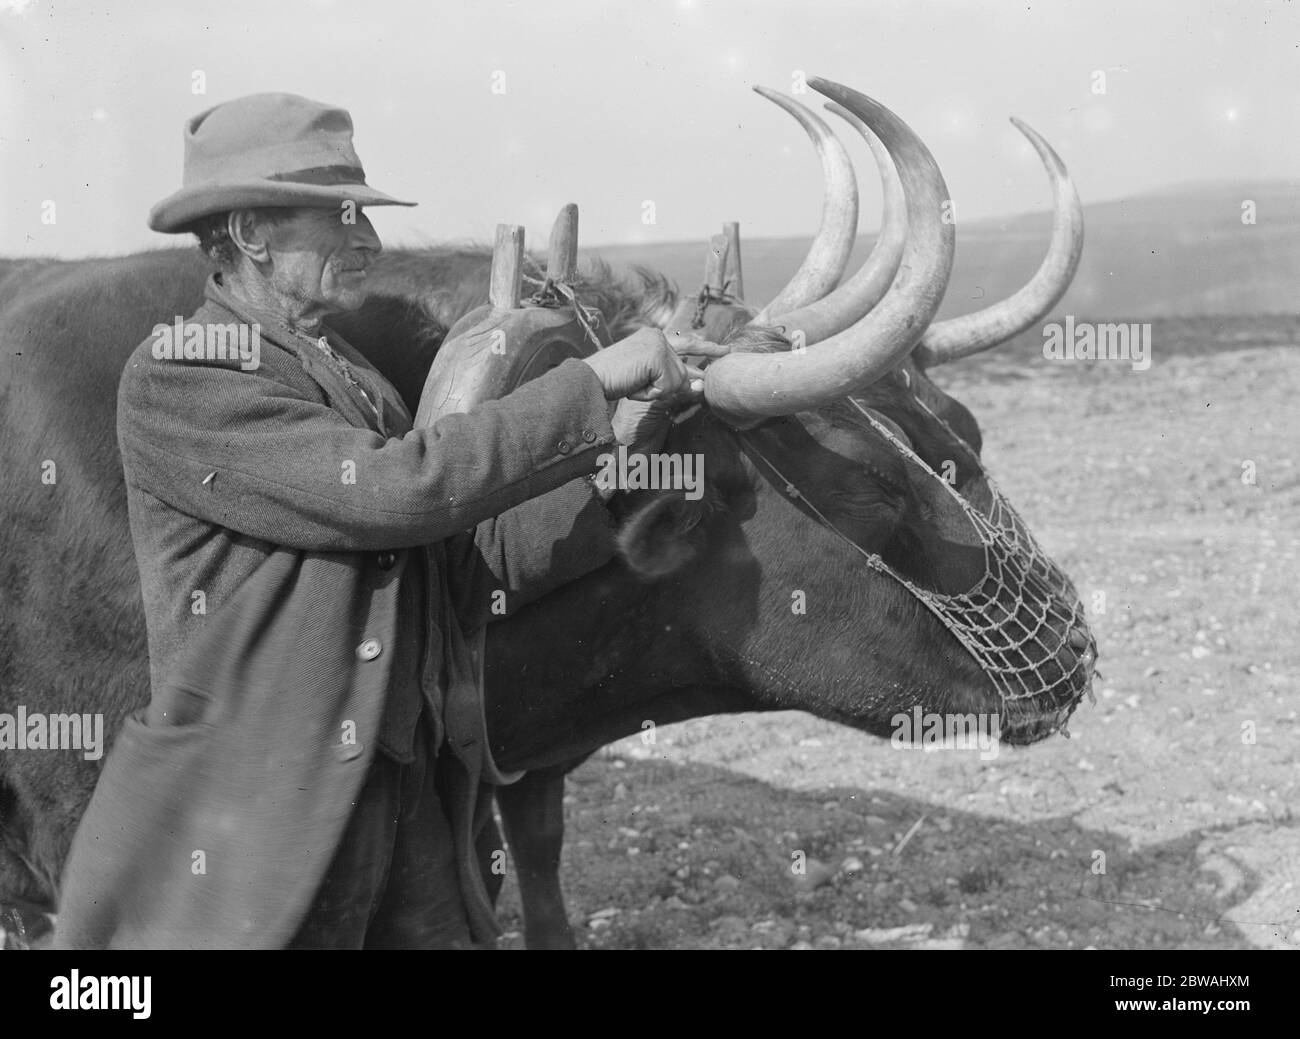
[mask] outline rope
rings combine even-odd
[[[555,280],[548,276],[542,279],[523,275],[524,280],[540,287],[533,295],[522,301],[522,305],[554,309],[569,307],[583,330],[586,337],[597,350],[603,349],[604,345],[594,330],[600,326],[601,316],[598,308],[585,305],[578,299],[575,289],[569,283]]]
[[[732,305],[745,306],[744,301],[739,297],[729,292],[727,288],[731,283],[731,279],[720,289],[715,291],[713,287],[707,282],[702,285],[697,295],[695,308],[691,321],[691,327],[697,329],[704,326],[704,314],[710,304],[715,303],[722,303]]]

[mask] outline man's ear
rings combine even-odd
[[[709,507],[705,499],[694,501],[684,498],[680,491],[661,491],[631,511],[617,535],[618,549],[630,568],[641,577],[652,580],[664,577],[680,569],[699,555],[705,544],[705,530],[702,522]]]
[[[250,209],[238,209],[231,212],[227,219],[227,230],[232,241],[241,252],[256,264],[262,264],[270,259],[267,237],[268,223],[258,219],[257,213]]]

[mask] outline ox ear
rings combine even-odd
[[[681,491],[660,491],[637,503],[629,512],[617,536],[620,554],[635,573],[648,580],[659,579],[677,571],[697,557],[703,549],[706,534],[702,523],[708,507],[704,499],[694,501],[684,498]]]

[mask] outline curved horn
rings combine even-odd
[[[758,323],[768,323],[771,314],[779,314],[807,304],[823,296],[837,285],[848,262],[856,234],[858,201],[856,180],[848,151],[822,119],[800,104],[765,87],[755,86],[754,90],[786,111],[798,121],[815,145],[822,164],[824,183],[824,200],[820,227],[805,259],[790,281],[756,317]]]
[[[906,201],[893,158],[868,125],[840,105],[830,102],[824,107],[845,120],[861,134],[870,147],[881,177],[883,197],[883,215],[877,239],[868,258],[851,278],[825,298],[773,318],[774,323],[802,332],[805,345],[815,343],[842,330],[861,318],[885,296],[901,261],[907,234]]]
[[[717,359],[705,371],[705,396],[710,406],[739,425],[818,406],[869,384],[900,361],[917,341],[937,310],[951,272],[954,244],[953,226],[942,219],[942,207],[949,197],[944,180],[930,152],[905,123],[874,100],[841,85],[813,77],[808,83],[870,124],[895,158],[907,201],[908,234],[902,262],[890,290],[878,306],[852,326],[806,350],[772,354],[736,352]]]
[[[1062,297],[1076,273],[1083,245],[1083,214],[1080,200],[1064,163],[1042,137],[1026,124],[1013,117],[1011,121],[1035,148],[1051,179],[1054,201],[1053,232],[1046,257],[1030,281],[1015,294],[991,306],[970,314],[932,324],[916,348],[915,357],[918,363],[930,367],[975,354],[1006,341],[1041,320]]]

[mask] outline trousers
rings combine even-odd
[[[288,948],[297,949],[418,949],[473,948],[456,866],[452,833],[435,784],[435,763],[427,709],[417,721],[414,763],[403,765],[377,752],[339,846],[314,901]]]

